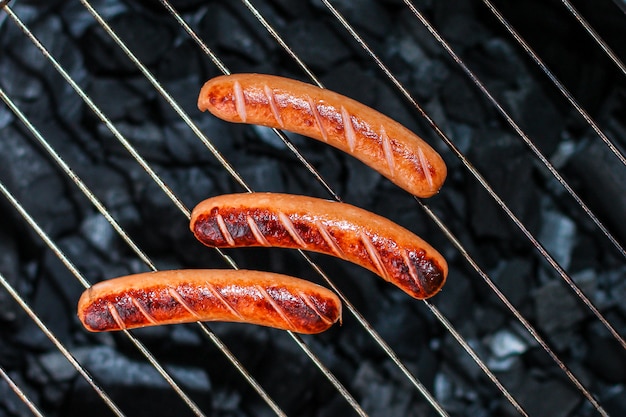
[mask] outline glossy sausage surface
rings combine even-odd
[[[85,328],[93,332],[118,330],[149,326],[200,321],[219,321],[242,322],[277,328],[302,333],[318,333],[327,329],[341,317],[341,302],[332,291],[308,281],[274,273],[243,270],[174,270],[134,274],[97,283],[83,293],[78,304],[78,315]]]
[[[201,90],[198,101],[198,108],[203,111],[207,110],[217,117],[231,122],[257,124],[290,131],[322,141],[354,156],[405,190],[419,197],[430,197],[439,191],[447,174],[446,166],[440,155],[418,136],[394,120],[359,102],[331,91],[298,81],[282,77],[259,74],[233,74],[214,78],[205,83]]]
[[[192,212],[190,227],[196,238],[207,246],[220,247],[267,246],[301,249],[333,255],[360,265],[374,272],[384,279],[394,284],[413,297],[423,299],[435,295],[444,285],[448,269],[445,259],[426,242],[408,230],[385,218],[348,204],[297,195],[270,193],[247,193],[217,196],[206,200],[197,205]]]

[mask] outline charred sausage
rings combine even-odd
[[[157,325],[201,321],[224,321],[249,323],[309,334],[322,332],[327,329],[341,317],[341,302],[332,291],[308,281],[273,273],[243,270],[173,270],[134,274],[97,283],[83,293],[78,304],[78,315],[85,328],[93,332],[118,330]]]
[[[331,91],[298,81],[282,77],[259,74],[234,74],[214,78],[205,83],[198,98],[198,108],[203,111],[207,110],[217,117],[231,122],[257,124],[290,131],[322,141],[354,156],[405,190],[419,197],[430,197],[439,191],[446,177],[446,166],[440,155],[418,136],[394,120],[359,102]]]
[[[271,193],[249,193],[224,195],[207,199],[196,206],[191,215],[190,227],[196,238],[207,246],[216,247],[266,246],[301,249],[328,254],[360,265],[374,272],[384,279],[394,284],[413,297],[423,299],[433,296],[440,290],[445,282],[448,268],[445,259],[431,246],[413,233],[385,218],[348,204],[303,196]]]

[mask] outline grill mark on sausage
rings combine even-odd
[[[305,304],[318,315],[318,316],[325,324],[329,325],[333,324],[333,321],[331,320],[323,314],[321,312],[317,307],[310,296],[308,296],[301,291],[300,292],[299,290],[298,295]]]
[[[244,318],[241,314],[226,298],[222,296],[214,285],[210,283],[206,283],[206,288],[211,292],[213,296],[223,304],[230,312],[241,320],[244,320]]]
[[[279,109],[275,100],[274,94],[270,87],[268,85],[264,85],[264,90],[265,94],[267,97],[269,105],[275,118],[277,122],[280,126],[282,128],[284,128],[284,124],[280,114]]]
[[[130,296],[129,297],[131,302],[144,317],[147,321],[153,324],[157,324],[157,320],[150,314],[145,306],[141,304],[137,298]]]
[[[114,304],[110,302],[107,302],[106,306],[111,316],[117,325],[119,329],[124,330],[126,329],[126,325],[124,321],[122,319]]]
[[[320,115],[317,109],[317,105],[313,102],[312,98],[309,95],[308,100],[309,104],[312,115],[313,115],[323,139],[326,142],[328,142],[328,134],[322,123],[322,120]]]
[[[388,273],[385,267],[382,259],[378,251],[374,246],[372,242],[368,236],[363,231],[359,231],[359,236],[369,256],[371,261],[374,266],[378,271],[379,275],[385,279],[385,280],[389,281]]]
[[[169,295],[175,300],[188,312],[198,321],[202,320],[201,319],[201,316],[192,308],[190,304],[186,302],[182,296],[176,289],[169,287],[167,289]]]
[[[335,240],[324,225],[320,220],[315,220],[314,224],[315,224],[322,237],[328,246],[335,255],[344,259],[345,255],[343,251]]]
[[[390,140],[385,130],[383,124],[380,127],[380,137],[381,139],[383,152],[390,171],[391,179],[395,178],[395,172],[394,170],[395,166],[393,153],[391,145]]]
[[[418,157],[419,162],[424,176],[430,188],[433,189],[434,185],[434,183],[430,170],[429,166],[428,161],[421,147],[418,147],[417,151]]]
[[[416,288],[421,289],[424,287],[421,284],[421,280],[420,280],[418,272],[414,265],[411,261],[409,255],[408,250],[403,250],[402,252],[402,256],[406,265],[407,265],[409,275],[413,281],[414,284]]]
[[[345,135],[345,137],[351,152],[354,152],[355,147],[356,143],[356,136],[353,124],[350,115],[343,105],[341,107],[341,114]]]
[[[247,116],[244,93],[241,85],[239,81],[235,81],[234,86],[234,97],[236,110],[240,118],[244,122],[246,122]]]
[[[222,216],[218,213],[216,216],[216,220],[220,231],[222,235],[227,242],[230,246],[234,246],[235,242],[233,237],[228,230],[227,226]]]
[[[257,224],[254,220],[250,215],[246,215],[246,220],[249,226],[252,233],[261,246],[267,246],[272,246],[271,245],[267,240],[259,228]]]
[[[274,309],[287,325],[289,329],[293,331],[297,328],[285,312],[283,308],[272,298],[264,288],[259,285],[254,286],[259,292],[263,298],[267,300],[272,306]]]
[[[302,248],[306,248],[307,244],[300,236],[295,228],[294,224],[288,216],[282,212],[278,212],[278,217],[280,221],[296,244]]]

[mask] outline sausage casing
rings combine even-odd
[[[78,304],[78,315],[85,328],[93,332],[118,330],[157,325],[201,321],[219,321],[242,322],[311,334],[326,330],[341,317],[341,302],[332,291],[308,281],[274,273],[243,270],[173,270],[135,274],[99,282],[88,289],[82,295]]]
[[[425,241],[406,229],[385,218],[348,204],[297,195],[270,193],[247,193],[223,195],[207,199],[196,206],[192,212],[190,227],[196,238],[207,246],[221,247],[267,246],[301,249],[333,255],[360,265],[374,272],[415,298],[424,299],[435,295],[445,283],[448,269],[445,259]]]
[[[359,102],[331,91],[298,81],[282,77],[260,74],[232,74],[211,79],[202,87],[198,100],[198,108],[203,111],[207,110],[217,117],[231,122],[257,124],[290,131],[322,141],[354,156],[405,190],[419,197],[430,197],[439,191],[448,172],[441,156],[422,139],[394,120]]]

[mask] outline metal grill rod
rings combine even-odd
[[[4,277],[1,273],[0,276],[0,283],[5,289],[42,331],[53,343],[71,364],[117,416],[122,417],[125,415],[103,389],[95,382],[91,376],[80,364],[69,351],[30,307],[26,302]],[[73,272],[77,270],[69,261],[62,252],[49,237],[26,211],[5,186],[4,183],[0,182],[0,193],[4,195],[11,204],[55,253],[61,261],[69,263]]]
[[[512,395],[505,388],[471,347],[467,341],[463,339],[453,326],[436,308],[429,303],[426,303],[435,316],[467,352],[470,356],[516,409],[523,415],[527,415],[525,411]],[[365,319],[324,273],[318,270],[318,271],[326,281],[340,296],[348,308],[362,325],[387,353],[408,378],[412,381],[418,390],[424,395],[426,395],[422,384],[417,380],[378,334],[373,329]],[[244,4],[253,14],[266,29],[296,62],[311,78],[314,83],[323,89],[324,87],[314,74],[280,36],[278,33],[252,4],[247,0],[242,0]],[[300,252],[309,260],[301,250]]]
[[[443,409],[426,389],[422,383],[415,377],[401,361],[397,355],[387,344],[345,296],[330,279],[303,251],[298,250],[305,259],[338,295],[349,310],[357,320],[408,378],[413,384],[426,398],[440,414],[445,415],[445,411]],[[184,29],[224,74],[230,74],[230,71],[197,34],[193,30],[173,7],[165,0],[160,0],[166,8]],[[297,150],[280,130],[274,129],[274,131],[290,149],[300,155]],[[322,177],[308,161],[304,160],[306,168],[317,178]],[[338,202],[342,200],[322,179],[323,185]],[[290,50],[291,53],[301,65],[305,64]],[[306,72],[312,76],[314,80],[317,80],[305,65]],[[254,14],[266,22],[258,12]],[[281,38],[281,45],[286,45]],[[255,12],[254,7],[250,5]]]
[[[152,262],[138,247],[131,239],[79,177],[73,173],[65,162],[47,142],[40,133],[10,99],[1,88],[0,96],[50,154],[66,173],[77,185],[86,196],[109,222],[132,249],[152,270],[157,270]],[[97,115],[101,117],[104,123],[111,127],[114,134],[125,140],[108,119],[93,103],[90,99],[48,52],[23,23],[7,6],[5,9],[27,35],[44,54],[49,59],[53,62],[56,68],[66,79]],[[205,334],[209,335],[211,339],[239,371],[246,370],[238,360],[206,325],[202,323],[201,327]],[[285,415],[282,411],[251,375],[247,372],[242,372],[244,377],[259,394],[278,415]],[[68,269],[74,274],[84,287],[88,288],[90,284],[74,266],[65,258],[61,258]],[[161,373],[165,370],[159,365],[157,369],[167,381],[173,383],[173,389],[179,393],[183,393],[183,400],[188,404],[193,403],[167,373]],[[146,358],[152,363],[157,363],[150,353],[132,336],[127,331],[127,334],[142,353],[150,355]],[[173,193],[170,197],[184,208],[187,215],[189,211]],[[191,408],[198,415],[203,415],[195,404]],[[226,260],[232,262],[229,257],[224,256]],[[62,253],[55,251],[58,256]]]
[[[357,413],[363,416],[366,415],[355,400],[333,375],[309,349],[303,349],[306,353],[337,389],[355,409]],[[189,219],[190,212],[182,203],[161,180],[141,157],[136,152],[128,142],[117,132],[116,136],[122,141],[125,146],[157,183],[163,184],[164,190]],[[267,393],[265,393],[242,365],[237,360],[231,352],[226,350],[224,343],[218,343],[218,346],[222,351],[233,363],[238,370],[245,372],[244,376],[249,383],[253,386],[279,416],[284,414]],[[116,129],[91,101],[79,87],[71,80],[70,83],[83,99],[115,134]],[[205,333],[209,334],[212,340],[216,341],[217,337],[212,332],[204,323],[199,323],[202,327]],[[290,332],[296,342],[303,348],[304,344],[298,336]],[[41,49],[48,58],[54,60],[41,44],[36,45]],[[236,267],[231,259],[218,250],[231,266]],[[54,66],[67,78],[71,79],[58,64]],[[197,407],[193,407],[196,414],[202,413]],[[169,381],[174,382],[166,375],[162,375]],[[29,31],[24,25],[23,30]],[[154,364],[159,364],[155,360]],[[112,218],[109,214],[108,218]],[[142,350],[141,346],[137,346]]]
[[[397,356],[364,318],[326,275],[301,251],[302,254],[341,298],[344,303],[351,312],[374,339],[396,364],[422,394],[430,398],[430,396],[422,385],[410,372]],[[496,386],[522,415],[527,415],[523,409],[510,393],[509,393],[469,345],[452,326],[450,322],[439,312],[433,306],[429,306],[430,310],[436,313],[435,316],[449,330],[453,336],[494,383]],[[254,15],[278,42],[296,61],[318,86],[323,87],[314,75],[292,50],[287,45],[272,27],[249,1],[243,0],[244,4],[249,8]],[[168,10],[175,13],[178,21],[185,26],[188,33],[191,33],[196,42],[201,42],[201,46],[203,50],[211,51],[202,41],[186,24],[175,11],[171,6],[167,5]],[[307,165],[307,168],[316,176],[313,168]],[[283,132],[273,129],[279,136]],[[334,191],[332,194],[339,200]],[[215,55],[211,53],[211,56],[215,57]]]
[[[338,11],[326,0],[322,0],[344,27],[364,49],[399,90],[422,115],[436,132],[444,141],[489,194],[504,211],[508,216],[546,260],[560,275],[620,344],[626,349],[626,342],[622,337],[603,316],[563,269],[517,217],[478,171],[467,159],[430,117],[424,111],[406,89],[373,51],[354,30]],[[431,33],[438,34],[430,24],[424,19],[425,24]],[[424,17],[408,3],[409,7],[416,11],[418,16]]]
[[[472,167],[472,174],[480,181],[483,186],[532,243],[535,247],[562,278],[609,331],[626,351],[626,341],[599,311],[592,302],[582,291],[574,281],[518,218],[512,212],[499,196],[493,190],[486,180],[476,169]],[[540,159],[545,160],[552,169],[553,175],[558,173],[539,151],[534,144],[521,130],[488,91],[484,86],[452,49],[425,17],[413,5],[409,0],[404,1],[415,15],[452,57],[472,79],[481,90],[492,102],[515,130],[533,150]],[[586,206],[572,190],[571,195],[578,201],[598,226],[602,225],[595,216],[591,216]],[[626,257],[626,252],[610,234],[605,233],[617,246],[621,253]],[[555,176],[567,190],[571,190],[563,178],[559,176]],[[451,142],[447,138],[445,142]],[[605,230],[604,225],[600,229]],[[466,166],[470,168],[469,162]]]
[[[409,379],[416,388],[436,410],[441,416],[448,415],[432,395],[427,390],[421,382],[412,374],[386,342],[380,336],[328,277],[303,251],[299,251],[304,258],[333,289],[338,295],[351,313],[383,350]],[[201,48],[213,61],[220,70],[225,74],[230,74],[229,70],[198,35],[194,32],[175,9],[166,0],[162,0],[162,2],[167,9],[184,29],[198,44]],[[304,163],[307,168],[322,184],[336,200],[341,201],[340,197],[329,187],[312,165],[305,160],[298,151],[282,132],[277,129],[273,129],[276,134],[280,137],[290,150],[295,153],[299,160]]]
[[[55,161],[76,184],[90,201],[115,229],[118,233],[150,269],[156,270],[154,264],[127,234],[93,193],[75,173],[71,170],[67,164],[49,144],[41,134],[9,98],[1,88],[0,90],[0,96],[10,108],[18,117],[46,150]],[[227,347],[221,341],[205,324],[199,323],[203,331],[218,347],[244,376],[250,384],[268,404],[279,416],[283,416],[284,412],[280,408],[262,388],[254,378],[246,372],[243,366]],[[81,283],[87,289],[90,285],[77,270],[74,269],[72,264],[71,270]],[[173,381],[170,377],[164,376],[169,381]],[[140,351],[145,352],[146,351],[140,347]]]
[[[600,407],[589,391],[585,388],[551,349],[530,324],[499,290],[487,275],[481,270],[480,270],[475,262],[460,244],[456,238],[447,230],[441,221],[423,203],[418,201],[431,217],[436,221],[457,247],[463,255],[496,293],[497,295],[520,321],[529,332],[540,344],[579,389],[583,394],[596,408]],[[254,8],[248,4],[250,2],[244,1],[262,23],[270,32],[278,41],[283,47],[288,48],[279,36]],[[290,55],[295,56],[290,49],[286,49]],[[493,381],[498,384],[497,380]]]
[[[163,5],[167,9],[177,22],[196,43],[218,68],[223,74],[228,75],[232,73],[223,62],[190,27],[172,5],[166,0],[160,0]],[[341,201],[341,199],[334,191],[322,176],[315,169],[286,136],[284,133],[277,129],[273,128],[274,132],[303,165],[310,171],[315,178],[336,201]],[[248,187],[250,193],[251,191]]]
[[[299,251],[305,258],[340,297],[348,309],[371,336],[380,346],[427,400],[441,413],[445,413],[432,396],[407,368],[393,351],[373,328],[320,268],[316,266],[304,252]],[[521,406],[499,381],[469,345],[443,316],[439,313],[435,315],[468,353],[472,359],[476,361],[479,366],[502,392],[515,408],[523,415],[527,415]],[[304,67],[306,73],[313,74],[287,45],[250,2],[244,0],[245,4],[277,40],[280,45],[287,49],[289,54],[296,59],[298,63]],[[212,58],[220,62],[219,68],[223,68],[228,75],[228,70],[208,47],[186,23],[175,10],[166,1],[162,0],[168,10],[175,15],[176,20],[191,34],[193,39],[201,44],[201,48],[205,51],[209,51]],[[319,177],[313,167],[307,163],[307,168],[314,176]],[[272,129],[285,141],[284,137],[278,129]],[[331,190],[331,194],[340,202],[339,197]],[[322,88],[317,78],[313,76],[313,80]],[[285,143],[289,145],[290,141]]]
[[[538,333],[521,314],[497,288],[491,279],[478,267],[476,263],[458,241],[445,226],[427,206],[418,199],[416,199],[425,210],[430,217],[437,223],[451,240],[456,247],[460,250],[463,255],[496,293],[496,294],[520,321],[529,332],[540,344],[572,381],[592,404],[601,411],[600,406],[592,395],[579,381],[539,335]],[[338,13],[335,9],[333,13]],[[378,63],[380,61],[375,57]]]
[[[26,393],[15,383],[4,369],[0,365],[0,378],[2,378],[16,395],[25,403],[32,413],[37,417],[43,417],[43,415],[38,408]],[[0,282],[6,288],[5,282],[7,285],[8,283],[2,274],[0,274]]]
[[[515,29],[504,17],[500,11],[496,8],[490,0],[483,0],[484,3],[498,20],[520,45],[525,51],[553,83],[561,93],[592,128],[600,138],[624,165],[626,165],[626,157],[614,143],[608,138],[595,121],[588,113],[576,100],[561,82],[547,66],[530,46]],[[626,255],[622,248],[622,255]]]
[[[416,200],[429,216],[434,220],[463,255],[501,300],[518,319],[527,330],[556,362],[559,367],[565,372],[568,377],[579,389],[588,400],[603,414],[602,408],[593,396],[573,374],[540,336],[532,326],[502,293],[488,276],[480,269],[475,261],[463,247],[455,236],[449,230],[441,220],[420,200],[417,197]],[[423,113],[425,114],[409,94],[408,92],[369,47],[358,35],[338,11],[326,0],[322,0],[335,16],[365,49],[376,62],[405,95],[409,95],[408,99]],[[434,128],[443,135],[440,129],[435,126]],[[429,121],[433,121],[429,117],[425,115]],[[463,156],[461,161],[466,162]],[[448,143],[450,139],[445,138],[445,139]]]
[[[444,232],[453,245],[458,249],[469,264],[481,277],[495,294],[506,306],[528,332],[538,343],[590,403],[604,416],[609,416],[593,395],[582,383],[554,351],[541,335],[534,327],[500,290],[490,277],[480,267],[458,240],[436,214],[420,200],[416,199],[432,220],[433,219]]]
[[[252,191],[240,176],[202,133],[179,105],[160,84],[147,68],[138,59],[90,4],[85,0],[80,0],[89,12],[140,70],[157,90],[192,129],[204,139],[203,141],[228,171],[248,192]],[[358,414],[365,415],[365,413],[347,390],[318,358],[313,359],[315,356],[309,349],[305,349],[305,353],[311,358],[317,366],[335,387],[338,391],[353,407]],[[158,176],[141,157],[129,143],[128,145],[129,151],[132,149],[131,153],[135,159],[143,161],[142,166],[149,172],[151,176],[159,185],[162,181]],[[182,205],[182,203],[167,187],[163,189],[175,201],[179,201],[182,207],[182,211],[189,220],[190,216],[190,211]],[[218,248],[217,250],[235,269],[237,268],[233,260],[227,257]],[[301,342],[293,332],[288,332],[296,342]]]
[[[592,220],[624,257],[626,257],[626,251],[617,240],[577,194],[526,134],[517,124],[508,113],[497,101],[478,78],[467,66],[463,61],[423,15],[409,0],[404,0],[407,5],[412,12],[436,39],[446,51],[459,66],[505,119],[507,122],[516,132],[535,155],[557,180],[586,213],[588,217]]]
[[[561,0],[563,4],[567,9],[584,28],[587,32],[594,40],[598,45],[605,53],[615,64],[626,77],[626,66],[608,45],[602,38],[588,22],[578,11],[572,4],[569,0]]]

